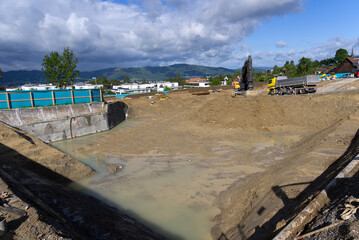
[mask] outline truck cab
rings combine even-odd
[[[276,84],[276,80],[288,79],[287,78],[286,76],[277,76],[272,78],[271,77],[268,81],[267,92],[269,94],[275,94],[276,92],[275,88]]]

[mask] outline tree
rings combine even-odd
[[[265,82],[267,79],[267,74],[264,72],[260,72],[256,74],[254,81],[257,82]]]
[[[210,82],[210,86],[216,86],[221,85],[221,79],[217,77],[216,77]]]
[[[167,86],[165,86],[164,89],[164,91],[171,91],[172,89]]]
[[[336,64],[336,60],[333,58],[326,58],[328,59],[324,59],[319,62],[321,66],[331,66],[335,64]]]
[[[79,72],[76,68],[78,61],[73,52],[73,51],[68,48],[65,48],[63,53],[62,60],[62,66],[65,79],[66,80],[70,80],[70,81],[72,85],[73,80],[78,77],[79,73]]]
[[[186,84],[184,83],[186,83],[184,78],[182,78],[180,73],[176,73],[175,77],[174,78],[174,82],[178,82],[178,84],[182,86]]]
[[[54,83],[58,83],[61,87],[63,83],[62,69],[60,56],[57,51],[52,51],[49,55],[45,55],[43,61],[42,66],[44,67],[40,70],[44,71],[44,74],[47,80],[47,82]]]
[[[226,77],[227,77],[226,85],[232,85],[233,80],[235,77],[236,76],[228,75],[227,73]]]
[[[71,81],[80,75],[78,70],[76,70],[76,66],[78,62],[78,58],[74,58],[74,52],[68,48],[65,48],[62,56],[61,57],[57,51],[52,51],[49,55],[45,55],[43,59],[42,68],[41,70],[44,71],[44,74],[48,82],[53,83],[58,83],[60,87]]]
[[[297,68],[297,75],[300,76],[313,74],[315,73],[315,69],[313,63],[310,58],[308,58],[302,57],[299,61]]]
[[[123,82],[126,83],[130,83],[131,82],[130,78],[126,72],[123,77]]]
[[[100,76],[102,77],[97,77],[95,82],[95,80],[90,80],[89,83],[92,84],[101,84],[103,85],[103,89],[108,89],[108,87],[110,83],[107,79],[106,77]]]
[[[296,73],[296,67],[293,60],[289,62],[287,61],[284,66],[283,71],[284,69],[284,73],[288,78],[292,77],[295,77]]]
[[[282,68],[277,66],[278,65],[275,65],[272,72],[274,74],[281,74],[282,72]]]
[[[169,76],[167,80],[167,81],[171,82],[174,82],[174,80],[172,76]]]
[[[216,86],[221,85],[222,81],[224,78],[222,75],[218,75],[213,78],[211,78],[209,79],[210,83],[209,85],[212,86]]]
[[[339,63],[345,60],[349,55],[348,56],[348,51],[344,49],[340,48],[342,49],[339,49],[337,50],[335,55],[335,59],[337,62],[338,63]]]

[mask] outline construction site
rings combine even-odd
[[[127,107],[127,119],[108,131],[70,139],[47,144],[30,134],[6,124],[1,124],[1,149],[0,187],[2,206],[2,219],[6,219],[8,227],[3,239],[243,239],[291,239],[339,221],[342,223],[311,235],[304,239],[353,239],[358,229],[356,212],[352,211],[350,217],[344,221],[336,216],[347,197],[359,198],[359,192],[354,189],[358,169],[356,157],[359,153],[359,80],[354,78],[320,82],[315,93],[291,95],[268,95],[266,84],[254,84],[255,96],[239,95],[231,98],[232,88],[172,91],[164,95],[136,95],[121,100]],[[106,98],[107,103],[120,100],[115,98]],[[300,221],[295,222],[297,217],[304,214]]]

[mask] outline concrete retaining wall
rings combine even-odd
[[[21,129],[46,142],[51,142],[68,139],[108,130],[116,126],[117,124],[126,119],[127,109],[127,105],[122,102],[115,102],[107,104],[102,103],[94,103],[71,105],[25,109],[3,110],[0,111],[0,120],[10,125]]]

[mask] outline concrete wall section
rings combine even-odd
[[[107,123],[107,116],[105,112],[100,114],[88,115],[55,120],[51,121],[36,123],[29,124],[21,126],[19,128],[33,135],[46,142],[52,142],[56,141],[63,140],[95,133],[105,131],[110,129]]]
[[[104,131],[108,130],[114,127],[122,121],[126,119],[127,109],[127,105],[121,102],[108,103],[110,104],[97,103],[73,105],[43,108],[6,110],[0,111],[0,120],[8,124],[19,128],[46,142],[51,142],[68,139]]]
[[[89,114],[93,114],[105,112],[105,104],[102,102],[96,102],[92,103],[80,104],[70,105],[66,105],[46,107],[30,108],[17,109],[7,110],[0,110],[0,120],[13,126],[19,127],[23,125],[42,122],[47,121],[51,121],[59,119],[72,117],[82,115]]]

